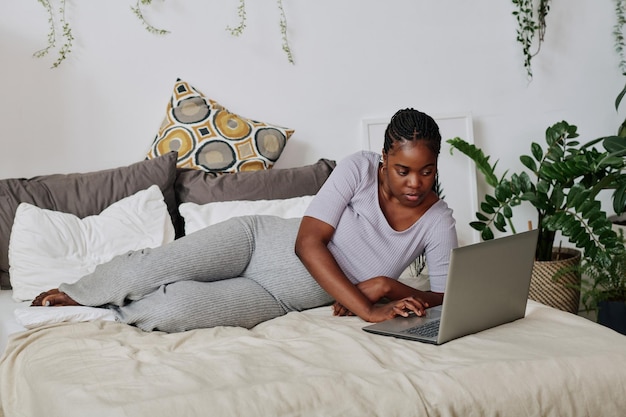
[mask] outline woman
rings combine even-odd
[[[457,247],[457,238],[451,211],[433,190],[436,179],[438,154],[440,150],[441,137],[435,121],[425,114],[412,109],[405,109],[394,114],[386,130],[382,156],[369,152],[361,152],[351,156],[339,164],[309,207],[301,223],[296,245],[296,252],[313,277],[337,302],[333,305],[335,315],[355,314],[367,321],[378,322],[400,315],[406,316],[410,310],[421,316],[426,307],[442,304],[451,248]],[[397,278],[413,259],[425,251],[433,291],[425,292],[416,290],[397,281]],[[383,298],[395,300],[385,304],[376,304]]]
[[[356,314],[365,320],[375,322],[412,312],[422,316],[426,308],[442,302],[450,250],[458,244],[451,211],[433,191],[441,139],[436,123],[427,115],[412,109],[404,109],[394,115],[385,133],[385,143],[382,156],[371,152],[360,152],[339,163],[308,209],[303,219],[285,219],[269,216],[238,217],[206,228],[158,248],[131,252],[98,266],[94,272],[73,283],[40,294],[32,303],[36,306],[55,306],[74,305],[105,306],[114,310],[118,321],[134,325],[146,331],[155,330],[174,332],[217,326],[240,326],[248,328],[291,311],[299,311],[332,303],[334,315]],[[420,253],[426,253],[433,291],[421,292],[398,282],[397,277]],[[384,304],[378,304],[383,298],[393,300]]]

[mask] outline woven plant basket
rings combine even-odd
[[[558,281],[554,279],[555,274],[563,267],[571,267],[580,263],[581,259],[581,252],[575,249],[567,248],[560,249],[560,259],[549,261],[535,261],[533,268],[529,296],[528,298],[546,305],[565,311],[572,313],[577,314],[579,310],[580,298],[580,287],[581,277],[579,272],[575,271],[571,271],[558,277]],[[556,247],[553,252],[553,259],[556,257]]]

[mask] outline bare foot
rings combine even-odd
[[[57,289],[52,289],[47,291],[40,294],[32,301],[31,306],[79,306],[81,305],[71,298],[65,293],[60,291]]]

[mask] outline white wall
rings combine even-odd
[[[501,161],[501,167],[521,168],[517,155],[528,150],[530,140],[541,141],[546,126],[563,119],[577,125],[584,139],[613,133],[620,119],[612,104],[624,81],[618,70],[611,32],[615,21],[612,0],[559,0],[552,2],[545,44],[534,62],[534,80],[528,83],[522,63],[522,55],[515,38],[515,21],[510,0],[283,0],[296,64],[290,65],[281,49],[276,0],[247,0],[248,25],[242,37],[234,38],[224,28],[237,24],[237,0],[157,0],[145,12],[151,22],[172,32],[161,37],[147,33],[129,9],[136,1],[69,0],[66,12],[75,36],[73,51],[57,70],[49,68],[55,56],[35,60],[31,54],[45,45],[48,28],[46,12],[36,0],[4,0],[0,20],[1,97],[0,108],[1,137],[0,178],[29,176],[59,172],[87,171],[129,164],[143,158],[159,127],[175,78],[181,77],[237,114],[294,128],[295,132],[276,168],[296,166],[313,162],[322,157],[338,159],[363,147],[362,119],[388,117],[401,107],[414,107],[432,114],[472,112],[475,142]]]

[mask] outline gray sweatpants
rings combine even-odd
[[[311,276],[295,254],[294,247],[300,219],[283,219],[271,216],[249,216],[236,218],[211,226],[157,248],[129,252],[97,267],[94,272],[71,284],[62,284],[59,289],[81,304],[89,306],[110,306],[116,313],[119,321],[134,325],[146,331],[157,330],[173,332],[218,326],[239,326],[250,328],[261,322],[277,317],[291,311],[299,311],[332,303],[332,299]]]

